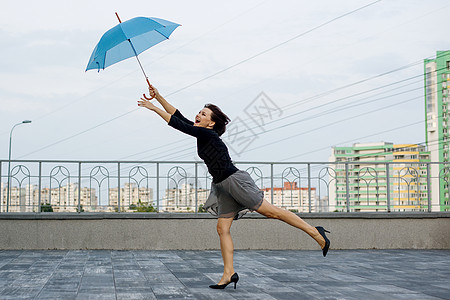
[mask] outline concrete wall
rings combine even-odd
[[[180,249],[192,250],[219,249],[219,242],[216,230],[216,220],[206,214],[172,214],[130,213],[68,214],[60,213],[18,214],[0,214],[0,249],[140,249],[157,250]],[[353,213],[299,214],[305,221],[314,226],[323,226],[330,231],[331,249],[450,249],[450,213]],[[267,219],[258,215],[250,214],[249,216],[234,222],[232,228],[232,234],[236,249],[284,249],[319,250],[319,246],[303,232],[280,221]]]

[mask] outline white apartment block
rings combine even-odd
[[[37,185],[28,184],[24,187],[11,186],[8,212],[38,212],[40,200],[41,205],[50,204],[52,207],[54,212],[76,212],[78,209],[78,185],[74,183],[55,188],[42,188],[39,196],[39,190]],[[85,211],[94,211],[97,206],[97,198],[95,189],[82,188],[80,192],[80,203],[84,210]],[[1,212],[6,212],[7,202],[7,196],[8,190],[7,185],[2,182],[1,185]]]
[[[195,212],[196,204],[196,192],[194,187],[190,184],[182,184],[180,188],[176,188],[166,189],[164,198],[162,200],[160,206],[160,211],[175,212]],[[209,190],[207,189],[197,188],[197,209],[206,202],[209,195]]]
[[[149,205],[155,206],[153,202],[153,189],[146,187],[139,187],[134,183],[125,183],[124,186],[120,190],[120,201],[121,211],[132,211],[129,206],[137,205],[139,201],[144,204]],[[109,207],[114,210],[118,205],[118,188],[109,188]]]

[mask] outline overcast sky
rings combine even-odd
[[[193,118],[206,102],[219,105],[231,118],[230,131],[223,136],[235,161],[327,161],[333,146],[349,146],[357,142],[421,143],[425,141],[423,85],[423,59],[434,56],[437,50],[450,50],[447,21],[450,13],[450,3],[444,0],[344,1],[255,0],[247,1],[105,1],[28,1],[24,10],[24,1],[2,0],[0,24],[0,98],[1,102],[0,159],[8,159],[9,134],[13,125],[29,118],[33,122],[14,128],[12,148],[12,159],[127,160],[196,160],[195,140],[175,131],[150,111],[137,107],[137,101],[147,87],[135,59],[128,59],[100,71],[84,71],[92,51],[104,32],[117,24],[116,10],[123,21],[138,16],[158,17],[182,24],[169,39],[144,52],[140,57],[151,81],[167,99],[187,117]],[[266,115],[263,119],[254,116],[257,111]]]

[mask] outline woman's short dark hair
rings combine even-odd
[[[219,136],[221,136],[226,130],[226,125],[231,121],[228,116],[224,113],[222,111],[219,107],[213,104],[207,104],[203,107],[210,109],[212,111],[211,116],[211,120],[216,124],[213,126],[213,130],[216,131]]]

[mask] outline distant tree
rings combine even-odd
[[[81,206],[80,204],[80,208],[77,207],[77,212],[84,212],[85,211],[82,204]]]
[[[136,205],[132,204],[131,206],[130,204],[130,210],[136,210],[136,212],[157,212],[157,208],[156,210],[150,203],[145,203],[143,202],[139,199]]]
[[[43,205],[41,205],[41,210],[39,211],[44,212],[53,212],[53,209],[51,205],[52,204],[46,203]]]
[[[198,212],[200,213],[207,212],[204,208],[204,205],[202,204],[200,204],[198,208]]]

